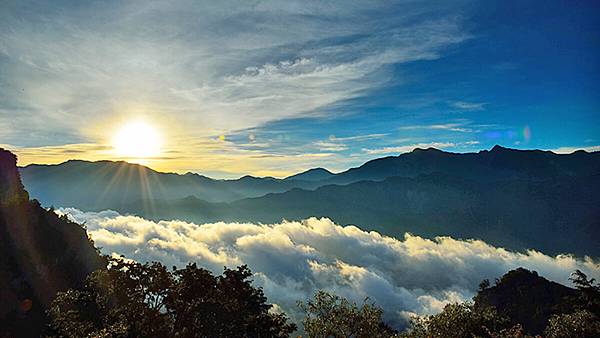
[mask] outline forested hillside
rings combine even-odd
[[[71,222],[65,217],[58,217],[54,212],[42,208],[36,200],[29,200],[29,195],[23,188],[16,167],[16,157],[8,151],[0,149],[0,311],[0,332],[7,337],[40,337],[47,321],[45,311],[58,291],[81,287],[89,273],[105,266],[105,261],[98,253],[81,225]]]

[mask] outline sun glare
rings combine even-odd
[[[118,155],[129,158],[146,158],[156,156],[160,154],[161,142],[161,137],[157,130],[149,124],[142,121],[137,121],[133,122],[130,122],[122,126],[114,137],[113,142],[113,147]]]

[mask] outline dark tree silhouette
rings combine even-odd
[[[160,263],[143,264],[118,258],[111,258],[109,269],[96,271],[88,279],[85,287],[79,290],[71,290],[58,294],[50,309],[51,328],[56,336],[71,337],[99,336],[120,337],[286,337],[297,328],[288,322],[286,315],[268,312],[272,308],[261,290],[253,287],[249,278],[253,275],[245,265],[233,270],[226,268],[222,276],[214,276],[208,271],[191,264],[184,268],[170,271]]]
[[[10,152],[0,148],[0,337],[40,337],[47,322],[45,311],[57,292],[82,286],[89,273],[106,265],[89,240],[86,231],[80,225],[70,221],[65,217],[58,217],[53,211],[42,208],[37,200],[29,200],[29,194],[24,190],[16,164],[17,158]]]
[[[576,290],[548,280],[540,276],[535,272],[522,268],[518,268],[508,272],[498,280],[494,286],[479,290],[474,299],[475,308],[493,306],[499,313],[509,318],[512,325],[520,324],[530,334],[542,334],[551,315],[572,311],[572,306],[565,304],[565,299],[576,295]]]
[[[446,305],[441,313],[435,315],[424,317],[415,317],[411,322],[411,328],[402,336],[414,338],[437,337],[441,338],[448,337],[460,338],[485,337],[501,336],[511,330],[511,326],[508,318],[499,315],[493,307],[475,308],[472,303],[456,303]]]
[[[588,279],[587,275],[580,270],[576,270],[571,276],[570,280],[572,281],[578,291],[576,299],[573,299],[575,309],[588,311],[597,316],[600,316],[600,283],[596,283],[595,278]]]
[[[308,337],[321,338],[348,338],[352,337],[359,338],[366,338],[389,337],[393,336],[396,332],[382,321],[383,310],[374,304],[365,301],[360,307],[355,303],[334,294],[323,291],[318,291],[315,295],[313,299],[299,303],[300,308],[306,313],[303,322],[304,329]]]

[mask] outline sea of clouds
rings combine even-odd
[[[360,303],[367,297],[385,310],[385,320],[397,328],[404,327],[409,317],[416,314],[432,314],[440,311],[446,303],[471,299],[483,279],[494,280],[510,270],[519,267],[535,270],[542,276],[560,283],[569,284],[568,278],[574,270],[579,269],[600,280],[600,264],[589,258],[577,258],[566,255],[552,257],[536,251],[514,252],[492,246],[480,240],[459,240],[448,237],[424,238],[408,234],[399,239],[361,230],[354,226],[340,226],[325,218],[311,218],[301,221],[283,221],[277,224],[223,223],[197,224],[174,220],[156,222],[133,216],[123,216],[114,211],[86,212],[70,208],[56,210],[60,214],[68,214],[74,221],[86,224],[89,234],[104,254],[120,254],[141,262],[158,261],[168,266],[184,267],[188,262],[195,262],[217,274],[221,273],[224,266],[231,267],[247,264],[254,273],[254,284],[263,288],[270,302],[289,315],[297,324],[302,320],[296,301],[308,299],[318,289],[329,290]]]

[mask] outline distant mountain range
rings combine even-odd
[[[77,160],[72,160],[56,165],[30,165],[20,169],[24,183],[34,196],[46,205],[67,206],[76,206],[83,209],[94,210],[119,207],[139,199],[172,199],[193,196],[211,202],[228,202],[249,197],[256,197],[275,192],[284,192],[296,187],[308,189],[319,187],[318,182],[289,179],[262,178],[247,176],[233,180],[216,180],[201,175],[190,173],[184,175],[157,172],[145,166],[123,162],[104,161],[92,162]]]
[[[215,180],[196,174],[184,175],[161,173],[139,165],[105,161],[98,162],[70,161],[57,165],[31,165],[20,169],[23,181],[32,196],[39,199],[43,204],[92,210],[113,209],[125,214],[135,214],[154,219],[180,219],[197,222],[238,221],[276,222],[282,219],[300,219],[312,216],[328,217],[341,224],[353,224],[394,236],[402,236],[406,231],[425,236],[449,235],[464,238],[479,238],[493,244],[515,249],[535,248],[548,253],[573,253],[600,257],[600,153],[580,151],[570,154],[557,154],[547,151],[510,149],[496,146],[489,151],[462,154],[445,152],[435,149],[417,149],[409,153],[370,161],[359,167],[335,174],[321,168],[313,169],[284,179],[245,177],[235,180]]]

